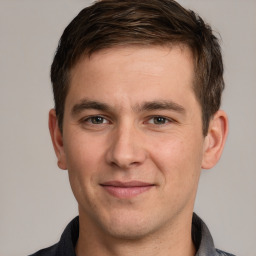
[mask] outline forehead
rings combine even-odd
[[[92,97],[97,100],[101,99],[106,102],[113,101],[113,97],[117,99],[128,99],[134,103],[139,103],[140,100],[154,100],[153,97],[157,98],[165,96],[181,96],[185,97],[184,91],[193,92],[194,71],[193,56],[188,47],[181,45],[169,47],[156,46],[146,47],[135,46],[129,47],[118,47],[102,50],[80,60],[71,71],[69,92],[67,97],[71,96],[77,100],[82,97]]]

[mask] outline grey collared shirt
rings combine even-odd
[[[64,231],[59,242],[52,246],[41,250],[29,256],[75,256],[75,246],[78,238],[79,232],[79,218],[78,216],[72,220],[68,225]],[[194,243],[197,250],[196,256],[234,256],[233,254],[227,253],[223,251],[216,249],[214,245],[213,240],[209,231],[205,223],[194,213],[193,215],[192,228],[192,238]]]
[[[192,226],[192,238],[197,250],[197,252],[195,256],[234,256],[233,254],[227,253],[218,249],[215,248],[213,240],[209,230],[205,223],[194,213],[193,215]]]

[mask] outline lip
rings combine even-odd
[[[116,181],[110,181],[99,184],[111,195],[118,198],[131,198],[139,195],[149,190],[153,187],[155,186],[155,184],[138,181],[130,181],[126,182]]]

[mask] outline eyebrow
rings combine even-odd
[[[142,105],[136,106],[136,110],[139,112],[144,111],[161,110],[172,110],[181,113],[185,113],[185,108],[179,104],[174,102],[170,100],[171,101],[156,100],[158,101],[152,101],[143,103]]]
[[[172,101],[159,100],[155,100],[155,101],[144,102],[144,103],[136,105],[133,109],[135,112],[139,112],[157,110],[170,110],[175,111],[181,113],[185,113],[185,108],[179,104],[176,103]],[[113,107],[112,107],[105,103],[87,99],[82,99],[81,101],[73,106],[71,112],[72,115],[77,115],[83,111],[83,110],[90,109],[98,110],[103,111],[113,112]]]
[[[82,99],[81,101],[73,106],[71,112],[72,115],[77,115],[83,111],[84,110],[89,109],[93,109],[103,111],[110,111],[110,106],[107,105],[107,104],[96,101],[86,99]]]

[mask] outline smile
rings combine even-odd
[[[145,192],[149,190],[156,185],[153,184],[136,181],[125,182],[115,181],[110,181],[102,184],[100,184],[108,193],[115,197],[120,198],[129,198],[134,197]]]

